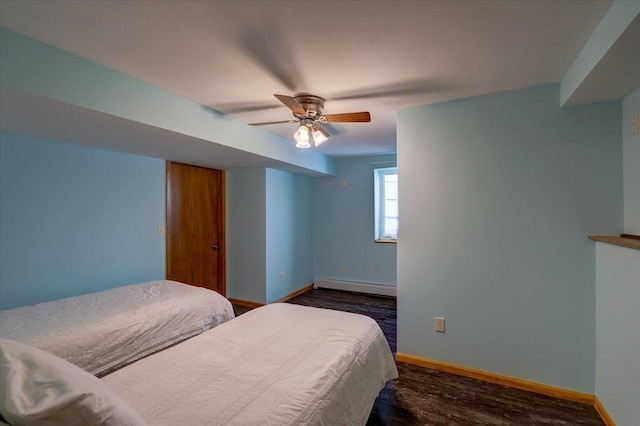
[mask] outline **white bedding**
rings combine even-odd
[[[257,424],[280,425],[350,425],[365,424],[376,397],[387,381],[397,377],[397,369],[386,339],[376,322],[367,316],[288,304],[272,304],[254,310],[189,340],[139,361],[102,378],[125,402],[135,409],[148,425],[248,425]]]
[[[209,329],[234,318],[233,307],[227,299],[213,291],[171,281],[152,281],[80,296],[0,311],[0,338],[16,340],[40,348],[72,363],[93,374],[100,375]]]

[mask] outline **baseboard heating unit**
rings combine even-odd
[[[347,281],[316,277],[314,281],[314,288],[322,288],[342,290],[356,292],[396,297],[397,295],[396,286],[392,285],[388,285],[378,284]]]

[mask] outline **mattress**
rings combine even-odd
[[[227,299],[214,291],[171,281],[154,281],[121,287],[90,294],[0,311],[0,337],[19,341],[42,349],[68,361],[93,374],[100,376],[150,354],[193,336],[234,318],[233,307]]]
[[[100,379],[141,415],[146,424],[161,425],[191,424],[230,425],[352,425],[365,424],[377,396],[387,381],[397,377],[397,369],[387,341],[377,323],[369,317],[338,311],[287,304],[272,304],[251,311],[189,340],[125,367]]]

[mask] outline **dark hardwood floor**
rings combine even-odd
[[[593,407],[456,375],[400,362],[398,362],[399,378],[388,383],[377,398],[368,421],[366,425],[436,425],[441,426],[490,425],[513,426],[536,425],[604,425]],[[377,321],[388,340],[392,352],[396,352],[396,299],[334,290],[314,289],[288,301],[297,304],[352,312],[370,316]],[[234,305],[238,315],[249,309]]]

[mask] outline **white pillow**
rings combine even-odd
[[[22,343],[0,338],[0,413],[5,420],[15,426],[26,424],[35,425],[140,425],[144,424],[140,416],[113,391],[97,378],[76,366],[49,353]]]

